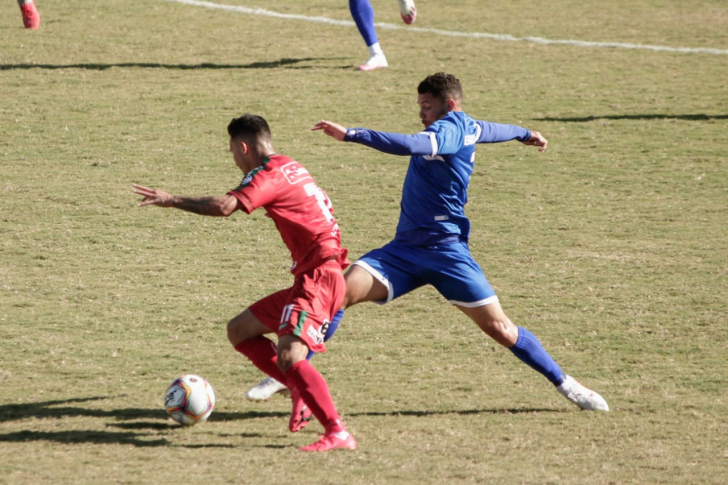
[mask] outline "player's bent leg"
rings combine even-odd
[[[271,377],[267,377],[258,384],[250,389],[246,393],[246,399],[253,401],[263,401],[267,400],[273,395],[277,393],[288,394],[288,388],[282,383]],[[335,333],[344,315],[344,310],[339,310],[332,319],[328,327],[324,336],[324,342],[328,341]],[[310,360],[316,353],[310,349],[306,359]]]
[[[373,301],[386,301],[389,296],[389,289],[383,283],[379,281],[370,273],[360,266],[355,264],[351,266],[345,275],[346,284],[347,288],[345,297],[343,302],[341,308],[345,309],[358,303]]]
[[[268,376],[265,380],[246,393],[246,398],[250,400],[264,400],[269,398],[272,394],[286,390],[285,378],[278,366],[277,347],[275,343],[262,335],[272,333],[272,329],[262,323],[250,310],[248,308],[228,322],[227,328],[228,338],[235,350],[247,357],[255,366]]]
[[[503,346],[509,348],[513,346],[516,342],[518,337],[518,329],[504,313],[498,301],[494,301],[489,304],[475,307],[468,307],[460,305],[454,305],[468,316],[490,337]]]
[[[278,349],[278,365],[281,371],[285,373],[295,364],[300,361],[305,360],[309,349],[308,345],[300,338],[291,334],[287,334],[279,337]]]
[[[278,364],[281,371],[287,374],[291,367],[297,363],[305,359],[309,349],[305,342],[298,337],[291,335],[284,335],[279,338],[278,353]],[[289,430],[294,433],[299,431],[308,425],[312,417],[311,407],[307,406],[297,386],[289,379],[292,404],[292,410],[289,422]]]
[[[272,332],[270,328],[266,326],[255,317],[249,309],[247,309],[229,321],[227,327],[228,338],[232,345],[235,347],[245,340]],[[268,376],[258,384],[247,391],[245,395],[246,399],[253,401],[259,401],[268,400],[272,395],[280,392],[285,394],[289,391],[286,385],[272,377]]]
[[[325,451],[336,448],[345,448],[354,449],[356,444],[344,427],[332,399],[325,379],[305,358],[308,347],[300,338],[289,334],[281,336],[279,340],[279,359],[282,369],[286,367],[286,377],[291,385],[291,394],[299,397],[305,403],[305,407],[299,411],[296,407],[295,401],[290,425],[291,431],[302,429],[308,421],[299,423],[295,421],[308,409],[324,427],[325,431],[324,438],[318,442],[303,448],[304,451]]]
[[[252,338],[269,333],[273,332],[270,328],[263,324],[249,309],[245,309],[244,311],[229,321],[227,325],[227,331],[228,339],[234,347],[244,340]]]

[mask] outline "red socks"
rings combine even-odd
[[[244,355],[259,369],[267,375],[290,387],[287,379],[278,367],[277,362],[277,348],[275,343],[266,337],[261,336],[250,339],[244,340],[235,346],[236,350]]]
[[[309,408],[317,419],[324,427],[327,435],[345,430],[335,406],[333,402],[326,382],[319,372],[314,368],[310,364],[307,360],[302,360],[293,365],[285,374],[292,386],[296,388],[300,394],[304,402]]]
[[[277,347],[271,340],[265,337],[260,336],[255,338],[245,340],[236,345],[234,349],[244,355],[259,369],[266,374],[283,383],[289,388],[296,388],[304,402],[325,429],[327,434],[339,432],[345,430],[330,394],[327,383],[318,371],[306,360],[298,361],[284,375],[277,365]]]

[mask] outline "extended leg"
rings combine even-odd
[[[609,411],[608,404],[599,394],[586,388],[571,377],[564,374],[559,366],[543,347],[538,339],[525,328],[515,326],[505,314],[499,303],[495,301],[487,305],[471,308],[458,305],[459,309],[469,316],[482,330],[497,342],[507,348],[522,361],[543,375],[556,386],[558,391],[571,402],[583,409]]]

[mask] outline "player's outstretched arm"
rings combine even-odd
[[[323,120],[312,127],[313,131],[320,130],[340,141],[351,142],[361,144],[385,153],[402,156],[419,155],[435,155],[432,140],[429,134],[421,133],[410,135],[395,133],[383,132],[361,128],[350,129],[332,122]]]
[[[546,150],[548,142],[539,132],[535,131],[531,131],[531,135],[529,139],[522,142],[523,144],[531,146],[535,146],[539,147],[539,152],[543,152]]]
[[[133,184],[133,193],[143,196],[139,206],[155,205],[161,207],[171,207],[201,215],[216,216],[228,216],[239,209],[238,201],[233,195],[201,197],[194,197],[176,196],[159,189],[146,187],[138,184]]]

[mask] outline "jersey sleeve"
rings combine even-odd
[[[431,156],[442,155],[451,155],[457,153],[463,145],[465,134],[462,127],[448,119],[442,119],[435,122],[423,132],[430,137],[431,149]]]
[[[510,141],[515,139],[522,142],[528,140],[532,133],[527,129],[515,125],[494,123],[480,120],[476,120],[476,124],[480,132],[475,143],[496,143]]]
[[[250,179],[247,175],[238,187],[228,192],[228,194],[233,195],[239,202],[242,206],[244,211],[249,214],[254,210],[268,204],[274,200],[277,194],[275,179],[271,176],[264,175],[273,175],[269,172],[255,173]]]
[[[430,136],[424,133],[409,135],[397,133],[383,132],[361,128],[347,129],[344,141],[358,143],[380,151],[385,153],[404,156],[417,155],[432,155],[432,144]]]

